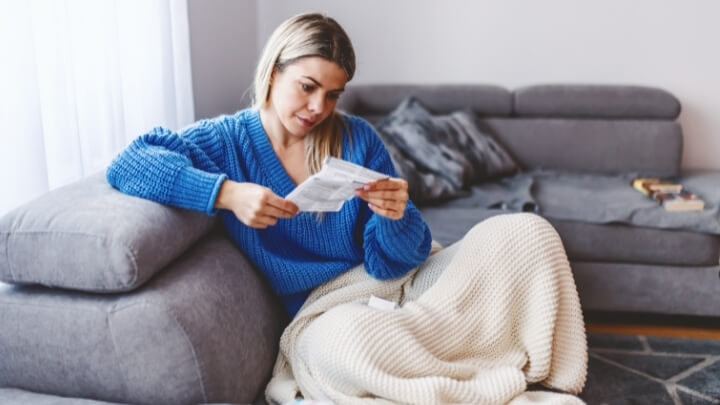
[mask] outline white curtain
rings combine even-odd
[[[157,125],[177,130],[194,120],[191,79],[187,5],[185,0],[0,0],[0,215],[49,190],[103,170],[117,153],[139,135]]]

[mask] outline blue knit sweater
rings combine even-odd
[[[354,198],[344,204],[339,212],[326,213],[320,222],[313,213],[301,213],[291,219],[278,219],[277,224],[261,230],[249,227],[240,222],[231,211],[220,210],[222,221],[236,243],[257,268],[262,271],[274,290],[282,299],[290,315],[295,314],[313,288],[363,262],[370,276],[379,279],[389,279],[401,276],[428,258],[431,242],[430,231],[414,204],[409,200],[403,217],[396,221],[373,213],[362,199]],[[269,188],[283,198],[297,186],[281,165],[262,126],[258,110],[247,109],[230,116],[200,121],[178,134],[159,127],[139,137],[111,163],[105,174],[109,183],[123,192],[162,203],[216,215],[214,205],[222,182],[226,179],[242,182],[252,182]],[[370,125],[360,118],[346,115],[352,140],[343,132],[343,159],[392,176],[396,176],[389,154]]]

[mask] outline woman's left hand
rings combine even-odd
[[[406,207],[409,196],[408,191],[408,184],[404,179],[396,178],[388,178],[390,179],[377,180],[366,184],[354,192],[356,196],[368,202],[369,208],[374,212],[380,215],[396,220],[402,218]]]

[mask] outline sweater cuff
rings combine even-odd
[[[420,213],[412,203],[408,203],[406,209],[402,218],[395,220],[376,214],[376,233],[378,238],[384,240],[394,240],[392,245],[405,250],[405,255],[409,249],[415,251],[423,242],[426,237],[427,226],[421,216]],[[402,256],[392,256],[396,258]]]
[[[393,236],[401,234],[408,226],[410,220],[407,209],[402,218],[396,220],[389,218],[376,214],[377,218],[376,219],[379,228],[382,229],[382,235]]]
[[[204,212],[209,215],[217,215],[218,209],[214,207],[217,195],[224,180],[227,179],[227,175],[220,173],[211,173],[192,167],[185,167],[177,175],[170,197],[170,203],[177,206]]]

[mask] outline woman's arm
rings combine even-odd
[[[399,178],[384,182],[375,182],[370,193],[362,193],[361,197],[372,203],[363,234],[363,242],[366,271],[375,278],[387,279],[401,276],[424,261],[429,255],[432,240],[430,231],[419,211],[407,196],[407,183]],[[363,121],[361,125],[354,125],[353,131],[366,131],[357,135],[367,142],[365,166],[371,169],[397,177],[389,154],[372,127]],[[383,198],[386,203],[382,203]]]
[[[106,178],[110,184],[125,193],[166,204],[213,214],[217,211],[214,205],[220,186],[228,176],[219,169],[224,167],[226,140],[211,121],[200,122],[185,130],[181,135],[160,127],[156,128],[134,140],[130,145],[115,158],[106,171]]]
[[[364,237],[365,264],[367,272],[372,276],[379,279],[387,279],[394,278],[404,275],[408,271],[422,263],[429,255],[432,240],[430,231],[414,204],[409,199],[403,218],[395,220],[373,213],[365,228]]]

